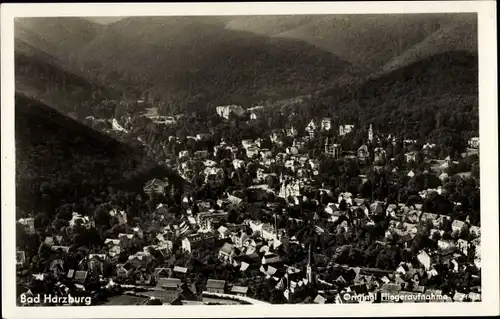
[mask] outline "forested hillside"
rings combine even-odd
[[[62,59],[68,59],[79,54],[79,51],[84,47],[98,34],[103,31],[106,27],[78,17],[53,17],[49,18],[41,17],[32,17],[28,18],[16,18],[15,23],[15,31],[16,37],[54,57]]]
[[[38,49],[37,54],[27,54],[25,50],[16,49],[17,82],[38,91],[40,100],[55,106],[63,99],[66,108],[63,112],[81,117],[95,113],[88,104],[99,104],[102,99],[128,100],[142,98],[160,105],[160,113],[173,113],[208,110],[217,105],[230,104],[252,105],[270,103],[337,87],[347,88],[348,92],[356,90],[367,75],[387,73],[438,54],[459,51],[477,54],[477,18],[475,14],[455,15],[442,14],[402,15],[368,15],[238,16],[176,17],[142,17],[126,18],[106,26],[96,24],[86,20],[70,18],[20,20],[16,22],[16,45]],[[48,86],[45,79],[54,78],[54,74],[59,74]]]
[[[154,173],[171,178],[172,183],[177,185],[182,179],[170,170],[159,168],[155,162],[147,158],[140,149],[135,149],[87,127],[61,114],[50,107],[18,94],[16,98],[16,121],[15,125],[16,143],[16,188],[17,204],[24,212],[43,212],[47,217],[51,217],[55,210],[65,203],[84,203],[88,206],[106,199],[106,195],[110,186],[116,189],[142,191],[142,186]]]
[[[467,139],[478,134],[479,127],[478,108],[478,78],[477,55],[466,52],[457,51],[435,55],[385,75],[372,78],[360,83],[354,83],[334,89],[324,91],[320,93],[310,101],[313,113],[326,115],[333,114],[341,121],[352,122],[362,126],[372,125],[382,132],[393,132],[393,134],[403,134],[415,138],[424,138],[440,142],[445,145],[452,143],[465,143]]]
[[[478,28],[477,23],[477,17],[471,16],[461,21],[455,21],[445,24],[438,30],[427,37],[421,42],[415,45],[387,63],[381,70],[385,72],[394,70],[434,55],[451,51],[465,51],[476,55],[478,51],[477,32]]]
[[[435,32],[439,32],[451,24],[461,25],[475,22],[475,15],[471,14],[458,16],[449,14],[402,14],[380,15],[373,14],[353,15],[342,15],[320,16],[312,22],[301,25],[276,35],[278,37],[300,40],[332,53],[346,60],[355,65],[361,66],[373,72],[377,72],[384,65],[420,43]],[[449,46],[449,50],[454,50],[452,43],[448,43],[444,46]],[[470,33],[470,36],[475,36],[475,33]],[[434,52],[428,55],[434,54],[439,52]]]
[[[100,103],[101,101],[115,99],[122,95],[117,91],[104,86],[94,80],[93,82],[79,74],[67,69],[60,59],[50,55],[31,45],[17,38],[15,42],[16,47],[15,56],[15,68],[16,90],[27,96],[46,104],[50,105],[65,114],[81,120],[90,115],[97,116],[104,112],[108,111],[109,114],[114,114],[112,109],[104,110]]]
[[[251,104],[263,100],[283,98],[324,87],[330,82],[351,73],[350,64],[330,53],[296,40],[271,38],[250,33],[226,29],[217,17],[207,17],[139,18],[124,19],[110,26],[92,41],[81,54],[81,63],[85,64],[101,78],[105,78],[111,86],[118,83],[130,93],[143,94],[151,99],[164,101],[172,111],[182,111],[186,109],[196,109],[227,103]]]

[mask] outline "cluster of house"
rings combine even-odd
[[[331,131],[333,126],[332,123],[332,118],[323,118],[318,122],[312,119],[306,127],[305,130],[308,134],[310,138],[314,138],[316,134],[320,131]],[[351,124],[347,124],[345,125],[339,125],[338,131],[338,135],[341,136],[347,135],[353,131],[355,126]]]
[[[226,105],[222,106],[217,106],[216,109],[216,113],[221,117],[227,119],[229,119],[230,114],[233,114],[239,117],[244,116],[242,115],[248,114],[250,119],[251,120],[255,120],[260,116],[261,112],[264,108],[264,106],[255,106],[244,109],[244,108],[238,105]]]
[[[234,114],[237,116],[242,116],[246,111],[241,106],[237,105],[227,105],[225,106],[217,106],[216,109],[217,114],[222,117],[226,119],[228,119],[230,115],[230,114]]]
[[[354,302],[358,299],[345,300],[344,293],[363,294],[379,292],[403,294],[413,292],[440,294],[439,290],[428,290],[418,284],[419,278],[436,276],[438,272],[434,266],[438,263],[452,266],[455,273],[468,266],[460,257],[475,254],[474,265],[480,269],[480,229],[457,220],[451,222],[452,231],[457,234],[448,240],[438,239],[439,252],[421,251],[417,258],[422,267],[416,268],[409,264],[402,264],[393,272],[360,270],[351,282],[341,276],[333,283],[329,283],[314,275],[310,261],[304,269],[283,264],[281,254],[287,252],[291,244],[301,245],[295,237],[288,238],[283,230],[267,223],[250,220],[241,225],[227,224],[215,227],[227,218],[228,212],[223,209],[219,210],[207,209],[209,205],[199,202],[201,212],[194,217],[189,214],[186,220],[169,223],[156,234],[156,244],[145,246],[142,250],[130,255],[125,263],[117,263],[116,258],[134,237],[143,238],[145,232],[136,226],[131,233],[120,234],[115,238],[106,239],[107,252],[89,255],[80,262],[78,269],[66,269],[62,258],[54,258],[47,272],[58,277],[63,276],[74,281],[76,287],[83,290],[89,273],[97,273],[106,286],[111,282],[149,287],[141,295],[160,300],[164,303],[185,304],[200,302],[200,294],[190,282],[188,268],[179,266],[147,268],[155,249],[167,258],[173,253],[173,238],[182,237],[182,250],[186,253],[191,253],[204,243],[212,241],[214,245],[224,240],[217,254],[221,263],[233,266],[243,273],[258,269],[261,277],[274,281],[277,289],[282,291],[285,298],[290,299],[299,287],[318,284],[325,289],[317,295],[313,302],[326,303],[330,295],[330,288],[341,286],[332,303]],[[409,242],[416,234],[423,221],[431,221],[435,228],[430,231],[431,238],[435,233],[444,234],[440,224],[449,217],[421,212],[420,206],[388,205],[384,212],[383,204],[376,202],[366,208],[364,199],[354,198],[348,193],[342,193],[337,203],[330,203],[325,208],[329,221],[334,222],[346,213],[339,211],[342,201],[346,202],[349,209],[362,209],[370,221],[371,215],[384,213],[391,218],[391,224],[385,235],[388,241],[396,234]],[[224,293],[246,296],[248,287],[216,280],[208,280],[205,290],[210,293]],[[59,256],[69,251],[69,246],[63,246],[59,236],[45,238],[44,242]],[[464,299],[479,300],[480,289],[467,294],[456,292],[452,299],[459,302]],[[111,264],[114,269],[112,279],[107,281],[102,278],[105,264]],[[92,228],[92,222],[86,218],[75,214],[73,220],[83,226]],[[126,223],[126,212],[113,210],[110,215]],[[19,221],[27,231],[34,231],[32,219],[24,219]],[[457,237],[468,231],[475,239],[468,241]],[[19,266],[25,262],[25,252],[17,251]],[[348,231],[351,224],[345,220],[337,226]],[[166,215],[166,208],[160,204],[157,208],[157,214]],[[34,279],[43,281],[47,273],[33,274]],[[252,230],[251,236],[244,230],[247,226]],[[319,234],[325,231],[317,226]],[[237,200],[233,203],[242,203]]]
[[[65,241],[62,236],[46,236],[43,241],[45,245],[51,249],[50,265],[41,273],[32,274],[31,283],[38,281],[43,282],[47,276],[56,277],[58,286],[65,288],[57,292],[63,296],[69,293],[69,289],[63,282],[71,281],[78,290],[86,291],[91,277],[97,278],[102,287],[107,288],[118,285],[125,287],[144,288],[142,292],[133,294],[139,296],[160,300],[164,304],[202,303],[201,291],[197,291],[195,286],[191,283],[187,267],[177,266],[150,268],[150,264],[156,254],[160,254],[167,259],[173,255],[173,239],[182,238],[182,250],[189,254],[201,244],[214,240],[222,240],[228,237],[235,229],[241,229],[241,225],[226,225],[226,227],[213,228],[223,219],[227,219],[227,211],[208,209],[206,203],[199,202],[199,206],[202,211],[194,217],[189,208],[184,218],[177,220],[167,219],[168,211],[164,205],[159,204],[154,214],[160,217],[160,225],[165,225],[155,231],[149,230],[144,230],[139,227],[132,227],[129,232],[118,234],[116,238],[107,238],[104,243],[104,247],[97,253],[90,252],[79,261],[77,267],[71,268],[65,262],[65,256],[70,252],[70,248]],[[229,286],[225,283],[217,280],[208,280],[205,292],[226,292],[233,295],[244,296],[248,288],[237,286]],[[119,262],[121,254],[136,239],[143,239],[154,236],[153,244],[149,239],[147,245],[137,252],[129,254],[125,262]],[[69,227],[81,226],[87,228],[95,227],[92,218],[74,213]],[[126,212],[113,209],[108,213],[112,218],[116,218],[119,224],[128,224]],[[17,249],[17,269],[26,269],[28,261],[25,251]],[[34,218],[25,218],[18,221],[28,233],[35,234]],[[30,295],[31,289],[27,287],[25,292]],[[189,198],[185,197],[183,202],[188,202]]]
[[[240,225],[226,223],[229,204],[240,205],[244,199],[235,191],[218,199],[217,206],[185,196],[182,202],[185,209],[182,218],[172,218],[166,206],[159,204],[154,213],[159,227],[144,230],[137,226],[130,228],[130,231],[105,240],[104,250],[89,254],[80,263],[77,269],[67,269],[60,255],[70,251],[60,236],[48,236],[43,240],[54,252],[54,260],[47,271],[55,276],[73,280],[83,290],[91,272],[102,280],[104,286],[119,284],[146,287],[142,295],[165,303],[182,304],[200,302],[200,293],[191,282],[189,268],[181,266],[159,267],[150,270],[148,266],[157,253],[168,259],[173,253],[175,239],[180,239],[182,252],[189,254],[208,242],[219,246],[218,257],[222,264],[231,265],[243,273],[255,270],[263,277],[275,282],[275,288],[283,292],[284,297],[289,300],[299,288],[313,285],[325,288],[314,299],[314,303],[325,303],[330,297],[329,292],[336,288],[337,293],[331,302],[341,303],[354,302],[355,298],[346,301],[342,292],[360,295],[376,292],[381,293],[426,292],[425,287],[418,285],[422,276],[437,276],[436,264],[448,264],[456,273],[471,265],[460,257],[473,255],[474,266],[480,269],[480,230],[466,221],[450,220],[453,235],[447,239],[441,226],[448,216],[422,212],[422,206],[386,205],[379,201],[367,206],[365,199],[355,198],[349,193],[342,193],[336,202],[330,203],[324,207],[328,222],[335,222],[343,216],[352,216],[339,208],[344,202],[350,211],[364,211],[366,221],[373,224],[372,215],[386,214],[391,220],[382,244],[396,237],[409,245],[425,221],[432,223],[431,238],[438,236],[438,251],[421,251],[418,256],[420,267],[403,263],[394,271],[390,272],[374,269],[352,268],[355,273],[354,280],[339,276],[334,283],[325,282],[313,269],[311,257],[304,267],[283,264],[283,253],[287,253],[290,245],[303,245],[294,237],[289,238],[284,230],[270,224],[249,219]],[[257,174],[250,188],[258,193],[271,193],[286,200],[289,205],[298,205],[312,185],[312,177],[318,174],[319,162],[302,153],[305,140],[297,139],[298,131],[292,125],[281,132],[273,132],[270,137],[272,144],[283,145],[282,136],[294,137],[294,143],[286,148],[286,152],[275,154],[270,150],[262,147],[262,139],[241,141],[241,145],[233,146],[222,142],[211,152],[203,149],[191,154],[187,151],[179,152],[177,169],[182,176],[189,180],[195,174],[203,173],[206,183],[212,178],[221,178],[225,174],[221,164],[214,160],[219,152],[229,152],[235,170],[257,163]],[[206,284],[205,292],[246,296],[249,288],[237,284],[211,279]],[[144,239],[152,236],[154,240],[140,250],[128,256],[126,262],[117,262],[118,258],[136,238]],[[306,126],[307,138],[315,137],[316,131],[332,131],[332,119],[324,118],[318,123],[313,120]],[[261,107],[245,110],[238,105],[216,107],[217,114],[227,119],[231,113],[241,115],[247,112],[256,115]],[[153,179],[144,186],[145,193],[164,193],[169,183],[161,179]],[[69,226],[95,227],[92,218],[74,213]],[[338,158],[342,153],[340,145],[331,143],[327,139],[324,152]],[[125,211],[113,209],[108,213],[120,224],[129,224]],[[467,295],[457,292],[452,296],[455,301],[480,298],[480,289]],[[35,233],[34,218],[25,218],[18,221],[28,233]],[[368,145],[362,145],[354,157],[363,162],[369,155]],[[268,169],[276,162],[287,170],[278,177]],[[17,251],[18,267],[26,267],[27,257],[24,251]],[[342,136],[352,132],[355,125],[340,125],[338,134]],[[386,153],[382,148],[374,148],[375,162],[384,160]],[[279,191],[272,190],[266,182],[269,177],[279,180]],[[346,219],[336,227],[348,231],[355,221]],[[421,190],[420,196],[424,198],[432,192],[443,193],[442,189]],[[371,125],[367,133],[369,142],[376,138]],[[447,158],[437,166],[441,169],[452,162]],[[207,137],[203,133],[191,138],[199,142]],[[105,269],[112,267],[111,278],[104,278]],[[407,153],[406,161],[415,160],[415,153]],[[45,280],[43,274],[33,274],[34,280]],[[316,230],[320,235],[326,231],[317,225]],[[195,214],[192,209],[195,202],[200,212]],[[424,149],[433,149],[433,144],[425,144]],[[241,149],[247,158],[238,158]],[[331,196],[331,190],[319,189]],[[248,227],[252,230],[251,236],[244,230]],[[433,294],[440,294],[437,290],[426,290]],[[413,177],[414,173],[410,171],[407,176]]]
[[[474,266],[480,268],[480,229],[458,220],[450,221],[454,236],[450,240],[438,239],[439,250],[433,252],[422,250],[417,257],[420,266],[416,267],[409,263],[402,263],[393,271],[374,269],[350,267],[356,274],[353,279],[346,280],[343,276],[339,276],[333,284],[321,279],[321,275],[315,274],[310,260],[304,268],[283,264],[283,254],[287,253],[290,245],[303,245],[294,237],[289,238],[283,229],[279,229],[274,225],[253,220],[246,220],[244,225],[232,225],[220,226],[215,232],[215,236],[226,240],[219,249],[218,256],[221,263],[232,266],[242,273],[258,270],[260,275],[253,279],[258,280],[263,277],[275,282],[275,289],[281,290],[288,301],[299,287],[311,285],[318,285],[324,289],[314,298],[314,303],[325,303],[331,296],[332,291],[336,291],[332,302],[339,303],[359,302],[357,298],[347,300],[343,297],[345,293],[357,295],[370,294],[397,294],[401,295],[415,293],[427,294],[437,296],[443,293],[437,289],[428,289],[418,284],[423,277],[430,278],[438,275],[437,264],[450,266],[457,273],[470,266],[462,257],[474,254]],[[368,223],[372,222],[370,217],[376,214],[385,214],[391,217],[391,224],[386,233],[386,240],[390,240],[397,233],[407,244],[411,242],[424,222],[429,221],[434,225],[430,232],[431,238],[436,232],[443,233],[441,222],[449,216],[423,213],[420,206],[410,207],[403,205],[389,205],[384,209],[384,204],[376,202],[366,208],[364,199],[354,198],[348,193],[339,195],[339,202],[327,204],[325,211],[329,216],[328,222],[334,222],[343,215],[350,215],[339,210],[340,202],[345,201],[351,210],[362,209],[368,218]],[[462,301],[467,298],[473,301],[480,300],[480,288],[466,294],[458,291],[451,296],[446,296],[436,301]],[[183,249],[190,253],[199,238],[194,234],[186,237],[183,241]],[[338,231],[342,228],[347,232],[352,224],[347,220],[337,226]],[[459,238],[466,231],[475,239],[469,241]],[[245,225],[250,227],[252,234],[242,231]],[[317,226],[316,231],[321,234],[326,231]],[[206,227],[207,232],[215,229]],[[217,218],[218,214],[214,212],[212,216]],[[344,246],[337,249],[342,250]]]

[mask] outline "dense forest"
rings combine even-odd
[[[449,52],[430,57],[385,75],[323,91],[301,103],[295,105],[296,113],[305,112],[311,117],[318,119],[324,116],[332,116],[338,120],[340,124],[354,124],[360,127],[368,127],[371,123],[380,133],[396,135],[436,143],[444,147],[450,146],[462,150],[470,137],[478,135],[479,128],[478,79],[477,55],[461,52]]]
[[[141,149],[135,149],[87,127],[61,114],[49,107],[29,99],[22,95],[16,95],[16,164],[17,206],[26,213],[43,213],[50,219],[58,207],[66,203],[72,204],[90,200],[94,203],[105,200],[109,186],[117,189],[142,191],[142,186],[154,174],[171,178],[173,184],[183,180],[173,172],[164,168],[158,167],[157,163],[146,157]]]
[[[95,80],[90,81],[85,77],[67,69],[60,65],[60,60],[50,56],[22,41],[16,39],[16,44],[17,48],[15,58],[16,90],[28,96],[39,100],[56,108],[64,114],[69,115],[74,118],[81,120],[88,116],[104,117],[113,114],[113,109],[109,114],[109,107],[103,110],[103,101],[115,99],[122,96],[117,91],[103,85]]]
[[[249,32],[226,29],[218,17],[175,17],[168,19],[158,17],[145,19],[136,17],[124,19],[110,26],[85,47],[76,59],[76,63],[84,65],[98,78],[106,80],[109,86],[120,85],[137,94],[146,93],[169,104],[176,112],[218,104],[233,103],[249,104],[263,99],[274,100],[316,90],[339,78],[350,74],[352,70],[349,62],[330,53],[298,40],[266,37]]]
[[[174,154],[183,149],[194,149],[194,147],[167,145],[169,136],[175,136],[181,139],[181,145],[194,144],[186,140],[186,136],[195,136],[199,133],[210,133],[212,137],[206,147],[211,148],[222,140],[231,143],[239,144],[241,140],[262,138],[291,126],[297,128],[299,136],[304,135],[304,129],[313,118],[318,124],[324,116],[331,117],[334,130],[322,133],[323,139],[317,139],[313,148],[321,150],[326,136],[342,144],[344,151],[356,151],[361,143],[367,143],[367,128],[371,124],[379,137],[398,136],[403,139],[415,139],[422,145],[426,143],[436,143],[441,151],[436,154],[440,159],[449,156],[456,158],[465,151],[468,139],[479,134],[477,78],[477,57],[461,52],[456,52],[435,56],[383,76],[345,85],[309,96],[273,103],[264,104],[265,108],[257,113],[257,119],[249,120],[248,115],[243,117],[231,116],[229,121],[222,120],[213,109],[199,107],[196,113],[186,113],[174,124],[166,126],[153,124],[146,119],[134,116],[134,108],[122,106],[115,108],[115,115],[130,114],[133,120],[132,136],[140,137],[155,147],[160,154],[165,150]],[[338,125],[354,124],[357,128],[349,142],[338,136]],[[288,137],[283,137],[284,141],[292,140]]]
[[[378,127],[385,122],[387,129],[391,129],[393,122],[387,122],[387,118],[397,119],[403,118],[416,123],[432,113],[443,115],[435,125],[445,126],[445,119],[450,119],[452,113],[474,112],[475,118],[456,116],[458,121],[455,126],[463,126],[463,130],[477,129],[478,125],[477,116],[478,100],[478,60],[477,55],[461,51],[455,51],[435,55],[419,61],[385,75],[368,78],[368,80],[320,92],[314,97],[318,99],[314,106],[336,114],[344,112],[356,112],[360,124],[367,123],[370,119],[376,122]]]

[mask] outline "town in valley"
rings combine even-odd
[[[50,96],[59,92],[58,85],[30,94],[39,83],[16,80],[16,89],[26,97],[16,97],[17,210],[16,220],[17,293],[19,306],[110,305],[199,305],[475,302],[481,301],[481,237],[480,214],[479,132],[476,89],[466,97],[463,88],[475,87],[459,76],[443,75],[450,82],[445,94],[430,85],[413,82],[420,73],[411,69],[414,75],[390,73],[390,77],[327,87],[326,80],[318,78],[318,93],[242,102],[245,98],[222,98],[228,103],[202,104],[202,96],[182,109],[153,89],[106,98],[92,86],[93,96],[81,104],[70,104],[71,94],[60,94],[71,108],[54,107],[65,116],[51,114],[39,103],[50,105]],[[16,56],[16,72],[21,76],[51,72],[54,83],[59,80],[57,69],[35,66],[33,55]],[[429,67],[449,62],[468,68],[469,54],[458,51],[447,57],[430,58]],[[247,93],[261,96],[266,89],[250,86]],[[440,72],[424,70],[423,64],[418,66],[429,78]],[[69,77],[63,83],[68,87],[79,81]],[[206,78],[207,85],[220,85],[214,78]],[[21,303],[42,295],[39,303]],[[133,75],[124,72],[123,79],[134,81]],[[69,305],[59,300],[80,300]],[[23,104],[35,103],[30,108],[20,109]],[[40,102],[31,102],[38,95]]]

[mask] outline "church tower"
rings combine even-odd
[[[306,278],[310,284],[311,283],[312,283],[313,276],[312,275],[311,257],[311,244],[309,244],[308,261],[308,263],[306,269]]]
[[[281,185],[279,194],[278,196],[285,199],[286,200],[288,196],[287,191],[287,185],[286,181],[281,174],[280,179]]]
[[[369,142],[372,142],[373,140],[373,131],[372,124],[370,124],[368,134],[368,138]]]

